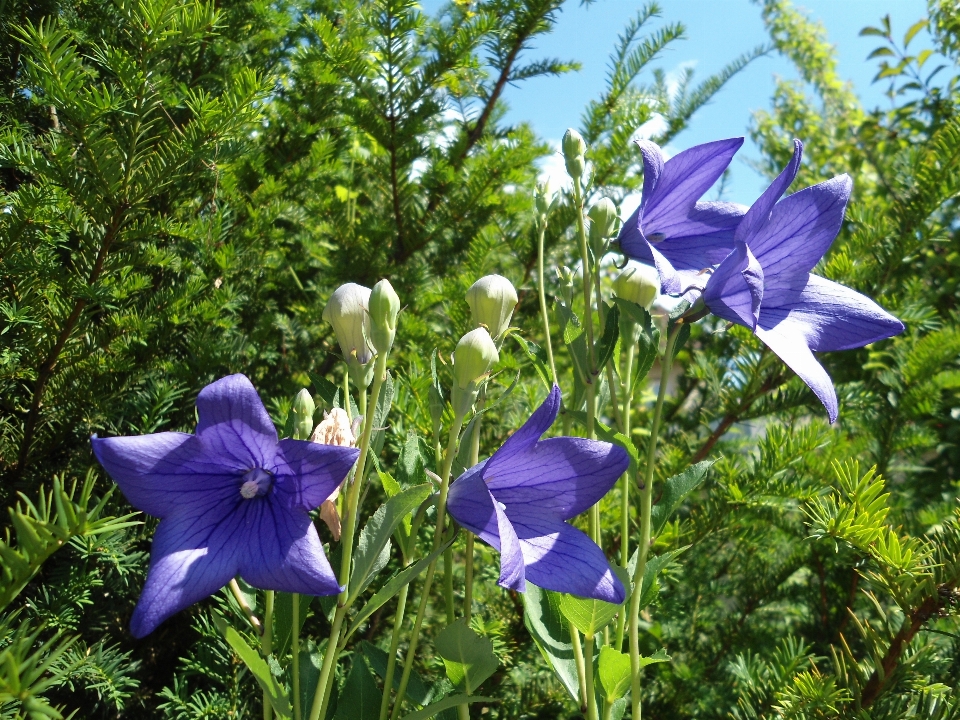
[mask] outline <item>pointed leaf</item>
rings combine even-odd
[[[405,716],[402,720],[428,720],[443,711],[452,708],[465,704],[480,702],[494,703],[499,701],[493,697],[458,695],[449,696],[420,710]]]
[[[532,364],[540,379],[548,390],[552,388],[552,381],[550,377],[550,373],[547,367],[548,358],[546,352],[538,345],[526,339],[515,333],[510,334],[517,342]]]
[[[573,650],[568,623],[559,610],[560,594],[549,591],[527,582],[526,591],[522,594],[524,606],[524,623],[537,645],[542,655],[573,699],[579,703],[579,685],[576,662]]]
[[[606,699],[609,704],[625,695],[631,684],[632,676],[630,655],[619,652],[609,646],[601,647],[598,666],[598,672],[601,684],[606,693]]]
[[[334,720],[379,720],[380,707],[382,699],[382,694],[362,654],[356,653],[353,657],[353,663],[345,684],[339,696]]]
[[[609,624],[621,609],[623,605],[617,605],[600,600],[583,598],[567,594],[562,594],[560,602],[560,611],[579,631],[588,636],[593,636]]]
[[[218,626],[224,634],[226,641],[253,675],[264,692],[264,696],[270,703],[276,713],[284,718],[291,718],[291,707],[285,691],[278,683],[270,671],[268,664],[243,638],[235,629],[227,625],[223,618],[219,618]]]
[[[465,619],[461,618],[442,630],[435,640],[435,650],[443,658],[448,677],[457,689],[463,689],[469,695],[497,670],[499,662],[493,650],[493,644],[488,638],[478,635],[467,623]]]
[[[681,473],[666,480],[659,500],[652,510],[651,515],[651,531],[654,536],[658,536],[661,532],[673,513],[677,510],[686,495],[701,484],[706,476],[707,471],[715,460],[706,460],[689,467]]]

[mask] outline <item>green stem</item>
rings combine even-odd
[[[293,688],[294,720],[301,720],[302,716],[300,690],[299,656],[300,652],[300,625],[299,618],[300,610],[299,593],[292,593],[292,624],[291,628],[292,636],[292,672],[293,676],[292,681]]]
[[[538,230],[538,284],[540,308],[543,321],[546,346],[551,373],[551,379],[555,384],[557,381],[557,377],[553,353],[548,310],[546,300],[545,292],[544,269],[544,239],[546,227],[546,222],[542,222]]]
[[[404,668],[390,720],[395,720],[399,715],[409,681],[429,597],[429,593],[436,568],[436,559],[428,565],[414,626],[404,664]],[[458,413],[450,429],[447,447],[441,471],[441,486],[437,506],[437,517],[433,548],[434,552],[439,548],[443,540],[450,471],[456,452],[460,431],[463,425],[464,415]]]
[[[663,408],[676,342],[682,323],[678,321],[669,332],[661,369],[660,385],[652,422],[647,454],[647,459],[641,491],[641,534],[637,566],[634,575],[634,589],[630,601],[630,622],[629,635],[632,681],[631,688],[632,716],[633,720],[640,720],[641,716],[640,691],[639,613],[643,578],[649,551],[651,536],[652,489],[657,445]]]
[[[455,619],[455,611],[453,581],[453,568],[454,560],[452,546],[444,551],[444,585],[443,590],[445,607],[447,624],[452,624]]]
[[[366,412],[367,406],[366,389],[360,392],[360,410],[364,422],[360,445],[360,451],[352,482],[349,486],[342,520],[343,532],[341,539],[343,554],[339,579],[341,584],[347,588],[338,596],[338,602],[319,679],[311,708],[309,720],[319,720],[325,711],[329,701],[329,693],[328,688],[332,688],[332,672],[339,655],[339,634],[349,606],[349,578],[353,549],[353,543],[357,525],[357,509],[364,471],[373,431],[373,413]],[[378,401],[381,389],[386,377],[387,367],[387,353],[382,353],[377,357],[372,392],[375,406]],[[348,396],[345,400],[349,403]]]
[[[261,652],[264,657],[270,656],[272,652],[272,623],[274,608],[275,596],[275,592],[271,590],[266,591],[264,622],[264,631],[261,640]],[[269,699],[269,693],[264,689],[263,698],[263,716],[264,720],[272,720],[274,714],[272,706]]]
[[[394,625],[384,682],[384,689],[379,716],[379,720],[387,720],[389,705],[396,665],[396,660],[409,588],[409,582],[401,588],[398,598],[398,605],[394,620]]]
[[[243,595],[235,578],[230,580],[229,587],[242,610],[253,628],[258,635],[262,636],[263,632],[263,627],[259,620],[255,615],[252,608],[248,605]]]
[[[620,509],[621,531],[621,567],[627,569],[629,561],[630,481],[630,472],[625,472],[621,478],[621,505]],[[625,365],[623,409],[621,414],[622,420],[622,431],[625,437],[630,438],[631,426],[631,417],[633,393],[632,376],[636,345],[631,343],[627,348]],[[616,640],[614,647],[617,651],[621,651],[623,643],[626,624],[626,612],[620,612],[617,623]]]
[[[585,663],[583,651],[578,630],[572,622],[568,624],[571,637],[571,641],[574,653],[578,679],[579,690],[581,702],[581,711],[586,712],[587,706],[587,699],[586,678]]]
[[[594,686],[594,674],[593,659],[594,635],[585,635],[584,639],[586,648],[584,655],[585,667],[585,675],[587,699],[587,716],[588,720],[599,720],[596,702],[596,694]]]

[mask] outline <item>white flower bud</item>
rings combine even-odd
[[[369,304],[371,330],[370,339],[375,349],[380,353],[388,353],[392,347],[395,337],[397,326],[397,318],[400,308],[399,298],[388,280],[384,279],[374,285],[370,295]]]
[[[370,328],[369,305],[371,290],[354,283],[348,283],[338,287],[328,301],[322,315],[323,319],[333,325],[341,350],[348,365],[367,365],[374,355],[374,349],[370,343]]]
[[[592,237],[595,235],[601,239],[606,238],[613,234],[618,215],[617,209],[614,203],[608,198],[601,198],[597,203],[590,208],[588,215],[591,221],[590,232]]]
[[[535,204],[537,211],[540,216],[546,216],[551,208],[553,200],[553,195],[549,179],[537,183],[534,194]]]
[[[500,338],[508,328],[518,301],[518,297],[515,288],[509,280],[502,276],[494,274],[482,277],[469,288],[466,294],[466,298],[471,310],[472,319],[475,324],[486,326],[491,336],[495,338]]]
[[[654,267],[631,260],[614,281],[614,288],[617,296],[641,306],[648,310],[659,295],[660,283],[658,272]]]
[[[463,336],[458,343],[453,357],[454,363],[454,375],[457,386],[463,390],[467,390],[491,370],[494,364],[500,359],[496,346],[487,330],[483,328],[476,328]]]

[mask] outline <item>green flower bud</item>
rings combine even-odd
[[[375,349],[380,353],[388,353],[394,342],[397,326],[397,318],[400,308],[399,298],[388,280],[384,279],[376,283],[371,292],[369,302],[371,331],[370,338]]]
[[[545,180],[536,184],[534,195],[536,209],[539,215],[546,216],[549,212],[551,208],[553,200],[553,195],[549,180]]]
[[[659,295],[660,283],[658,272],[654,267],[631,260],[614,281],[614,288],[617,296],[641,306],[648,310]]]
[[[366,365],[373,358],[374,350],[369,340],[371,333],[370,327],[369,302],[372,290],[354,283],[348,283],[338,287],[326,304],[322,317],[326,321],[332,324],[347,365]]]
[[[568,266],[561,266],[556,270],[560,287],[560,295],[568,309],[572,307],[572,303],[574,283],[574,273]]]
[[[293,439],[304,440],[309,439],[313,430],[313,418],[316,407],[313,399],[309,391],[305,388],[300,390],[294,399],[291,410],[293,417]]]
[[[502,276],[494,274],[483,277],[475,282],[467,291],[466,298],[471,310],[471,314],[474,324],[486,326],[492,337],[500,338],[509,326],[512,315],[518,301],[518,297],[515,288],[509,280]]]
[[[562,150],[564,157],[567,171],[571,178],[576,179],[580,178],[583,174],[585,165],[585,159],[586,145],[582,137],[576,130],[569,128],[563,136],[562,145]]]
[[[588,213],[590,220],[589,235],[595,258],[598,262],[606,252],[608,245],[607,239],[614,233],[618,218],[617,208],[612,201],[607,198],[603,198],[591,207]]]
[[[476,328],[463,336],[458,343],[453,357],[454,365],[454,375],[457,386],[463,389],[467,389],[488,373],[493,366],[500,359],[496,346],[487,330],[483,328]]]

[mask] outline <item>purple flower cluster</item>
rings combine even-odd
[[[619,237],[620,247],[628,257],[657,266],[663,292],[701,298],[708,309],[717,316],[748,328],[802,378],[822,402],[832,423],[838,418],[838,401],[832,381],[812,352],[858,348],[903,332],[904,325],[867,297],[851,289],[810,273],[839,234],[853,181],[845,174],[781,198],[798,174],[803,144],[797,139],[790,163],[749,209],[727,203],[699,203],[699,199],[722,173],[743,141],[739,138],[700,145],[682,152],[665,162],[658,147],[646,141],[639,143],[645,171],[642,202],[634,215],[624,224]]]

